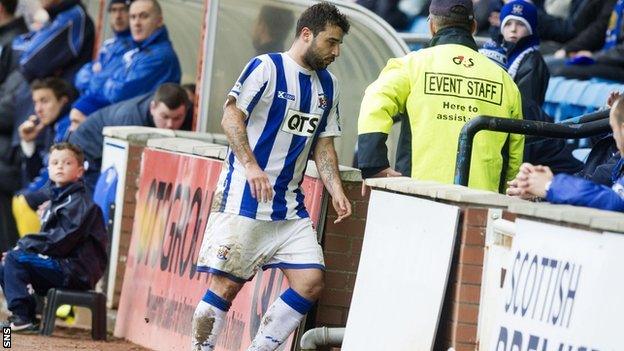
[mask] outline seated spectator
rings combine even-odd
[[[80,179],[83,173],[83,154],[76,146],[66,143],[60,143],[51,147],[48,167],[51,180],[54,182],[50,203],[46,207],[42,215],[41,232],[27,235],[20,239],[13,250],[3,253],[3,259],[0,268],[0,283],[12,315],[3,323],[3,327],[11,327],[14,332],[36,331],[35,309],[36,305],[35,300],[29,291],[29,284],[38,295],[45,295],[50,288],[62,288],[80,290],[93,289],[103,274],[107,263],[107,253],[108,239],[100,208],[92,202]]]
[[[32,115],[18,127],[22,157],[22,168],[26,171],[27,179],[32,179],[38,175],[44,178],[28,185],[28,190],[37,190],[47,181],[48,177],[46,170],[48,149],[51,145],[65,140],[67,136],[70,122],[68,113],[69,107],[75,96],[75,92],[72,86],[60,78],[48,78],[41,80],[35,80],[31,86],[35,115]]]
[[[480,51],[505,68],[514,80],[522,94],[523,114],[525,119],[552,123],[553,119],[540,108],[544,102],[550,75],[539,49],[540,42],[537,31],[537,8],[532,4],[523,0],[515,0],[504,5],[500,15],[502,36],[497,37],[497,41],[487,43]],[[544,164],[551,167],[555,173],[565,172],[574,173],[582,169],[582,163],[573,157],[571,147],[567,145],[565,141],[533,136],[527,136],[525,141],[523,162]]]
[[[129,27],[129,17],[128,13],[129,5],[129,0],[111,0],[108,5],[109,21],[110,26],[113,33],[113,37],[104,41],[100,48],[97,59],[84,65],[78,72],[74,83],[80,94],[84,94],[90,91],[92,92],[100,89],[104,82],[116,71],[123,68],[123,55],[129,50],[133,48],[132,39]]]
[[[530,99],[534,101],[540,106],[544,103],[545,96],[550,76],[548,69],[539,51],[540,40],[538,35],[537,10],[533,4],[523,0],[515,0],[507,3],[501,10],[500,16],[501,26],[501,33],[494,42],[490,42],[480,52],[489,57],[504,67],[515,81],[521,93],[523,100]]]
[[[356,2],[360,5],[370,10],[378,15],[390,24],[396,31],[405,31],[409,26],[411,22],[406,13],[403,12],[399,7],[400,0],[357,0]]]
[[[75,104],[71,112],[72,120],[81,121],[85,119],[87,115],[98,110],[103,107],[152,91],[159,85],[166,82],[180,83],[181,71],[177,56],[169,39],[167,30],[163,23],[162,10],[157,0],[134,0],[130,6],[129,13],[131,34],[135,44],[134,48],[123,55],[123,66],[115,70],[108,78],[95,82]],[[70,129],[75,130],[76,125]]]
[[[563,44],[572,40],[586,30],[598,25],[596,19],[600,16],[600,12],[602,8],[603,0],[572,0],[564,16],[559,16],[549,13],[544,9],[538,8],[538,30],[540,34],[540,39],[547,41],[552,41]],[[561,2],[558,0],[552,2],[556,3]]]
[[[133,98],[102,109],[89,116],[69,137],[69,141],[79,146],[84,152],[89,165],[85,175],[85,186],[92,192],[100,172],[103,142],[104,138],[102,134],[103,128],[109,126],[141,126],[161,128],[174,130],[183,128],[188,129],[192,120],[192,113],[190,104],[185,90],[177,84],[165,83],[158,88],[155,93],[150,93]]]
[[[13,43],[13,49],[19,56],[19,68],[26,80],[30,81],[55,75],[63,78],[69,82],[73,82],[75,74],[83,65],[91,60],[94,41],[94,27],[92,22],[80,0],[42,0],[41,3],[50,16],[50,22],[37,31],[28,33],[18,37]]]
[[[17,62],[13,58],[12,42],[17,36],[29,32],[23,17],[15,17],[15,13],[17,5],[17,0],[0,0],[0,83],[4,82],[8,74],[17,67]]]
[[[549,60],[549,66],[553,76],[562,76],[575,79],[584,79],[599,78],[616,81],[624,82],[624,61],[621,57],[624,52],[624,34],[622,30],[624,14],[624,2],[610,0],[604,3],[600,16],[595,20],[600,22],[590,31],[586,30],[573,40],[565,45],[564,49],[559,51],[554,55],[559,60]]]
[[[14,127],[12,117],[0,114],[0,179],[3,179],[0,183],[0,251],[5,251],[14,245],[17,240],[17,232],[11,210],[11,199],[13,195],[20,187],[20,182],[19,167],[14,157],[11,157],[12,150],[11,141]],[[16,68],[17,62],[13,58],[11,46],[12,41],[16,36],[27,32],[28,30],[22,17],[15,17],[15,13],[17,4],[17,0],[0,0],[0,94],[3,94],[1,87],[8,73]]]
[[[523,164],[516,178],[510,182],[507,194],[513,196],[518,196],[526,198],[535,196],[546,199],[546,201],[556,204],[567,204],[616,211],[624,211],[624,159],[620,159],[613,169],[612,176],[613,184],[611,188],[582,178],[564,174],[554,175],[547,166],[536,166],[529,164]],[[624,98],[619,97],[611,109],[609,119],[615,141],[620,155],[624,154]]]

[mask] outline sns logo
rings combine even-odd
[[[307,137],[314,135],[318,125],[320,119],[320,115],[304,113],[297,111],[293,110],[289,110],[285,119],[282,126],[282,131],[292,134]]]
[[[469,68],[474,66],[474,62],[472,58],[465,59],[465,57],[463,56],[457,56],[452,59],[454,64],[458,65],[462,65],[463,63],[463,66]]]

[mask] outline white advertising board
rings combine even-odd
[[[518,219],[505,281],[502,298],[493,314],[494,318],[493,328],[487,348],[481,350],[506,351],[614,351],[623,349],[621,319],[624,314],[624,300],[621,295],[624,290],[624,235],[612,233],[598,233]]]
[[[107,304],[110,309],[112,306],[112,300],[114,296],[117,268],[118,257],[123,208],[126,173],[128,158],[128,141],[105,137],[104,140],[101,170],[103,171],[114,165],[118,175],[118,179],[116,191],[115,204],[114,223],[111,244],[111,248],[107,286]]]
[[[370,350],[415,351],[431,350],[438,324],[451,262],[459,215],[458,207],[410,196],[374,190],[371,194],[362,251],[342,348],[343,351],[366,351]]]

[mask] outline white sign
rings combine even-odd
[[[113,298],[115,295],[117,267],[117,263],[119,258],[119,248],[125,188],[126,170],[128,159],[129,146],[127,141],[106,137],[104,139],[101,172],[112,166],[116,169],[118,176],[115,201],[114,223],[111,244],[111,248],[107,288],[107,306],[111,309],[113,302]]]
[[[422,351],[431,349],[434,340],[445,292],[457,228],[459,211],[458,207],[410,196],[373,190],[370,199],[364,241],[342,348],[343,351],[391,350],[396,351]]]
[[[502,298],[495,311],[495,320],[487,350],[500,351],[609,351],[622,350],[624,343],[621,320],[624,313],[624,234],[604,234],[518,219],[516,234],[514,238]]]

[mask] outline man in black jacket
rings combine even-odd
[[[15,158],[10,157],[12,148],[11,144],[14,125],[12,116],[0,113],[0,179],[3,179],[0,183],[0,251],[5,251],[14,245],[17,240],[17,233],[14,220],[11,211],[11,198],[20,186],[19,167]],[[15,18],[14,15],[18,0],[0,0],[0,96],[4,96],[5,92],[3,83],[8,73],[16,68],[17,62],[13,58],[11,44],[14,38],[19,35],[28,32],[26,25],[22,17]]]
[[[55,184],[51,191],[51,201],[43,213],[41,232],[27,235],[18,241],[17,246],[12,250],[3,254],[3,261],[0,267],[0,283],[12,315],[2,326],[11,327],[13,331],[33,331],[37,329],[35,321],[35,301],[28,288],[30,284],[36,293],[42,295],[52,288],[63,288],[81,290],[92,289],[103,274],[107,264],[108,237],[100,208],[93,202],[79,179],[83,173],[84,155],[80,149],[70,143],[59,143],[51,147],[48,166],[50,177]]]
[[[84,178],[85,186],[92,191],[99,176],[102,156],[103,139],[102,130],[108,126],[143,126],[177,130],[182,129],[190,130],[191,117],[192,113],[187,94],[181,86],[173,83],[165,83],[158,88],[155,93],[148,93],[101,109],[88,116],[86,120],[69,136],[69,141],[79,146],[84,152],[89,165]]]

